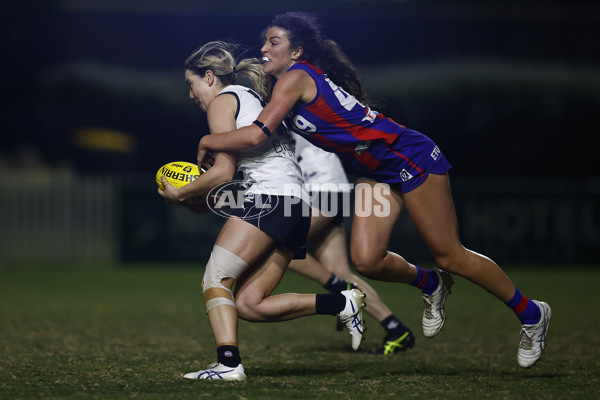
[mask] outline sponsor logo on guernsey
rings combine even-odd
[[[367,121],[372,123],[375,119],[378,114],[377,112],[372,110],[368,107],[366,107],[365,110],[366,116],[361,120],[363,121]]]
[[[404,169],[400,172],[400,176],[404,183],[412,179],[414,177],[405,169]]]
[[[371,143],[371,140],[367,141],[361,142],[355,147],[355,152],[360,155],[366,150],[368,149]]]
[[[441,152],[439,148],[436,146],[435,146],[431,154],[431,157],[435,160],[437,160],[439,157]]]

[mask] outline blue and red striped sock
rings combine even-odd
[[[515,313],[521,322],[521,324],[535,324],[539,322],[541,317],[541,313],[540,310],[534,302],[530,300],[522,294],[517,287],[515,294],[510,301],[506,303]]]
[[[416,266],[415,267],[417,270],[417,276],[413,282],[411,282],[411,285],[420,288],[425,294],[431,295],[437,288],[439,284],[439,280],[437,274],[432,270],[426,270]]]

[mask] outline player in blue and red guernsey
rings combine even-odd
[[[450,188],[448,171],[452,168],[437,145],[427,136],[403,126],[369,108],[367,96],[363,93],[358,72],[333,41],[324,39],[310,16],[298,13],[288,13],[275,17],[264,33],[263,69],[275,82],[270,101],[252,125],[234,131],[202,137],[198,149],[198,156],[201,160],[208,151],[237,151],[260,145],[287,118],[295,130],[319,147],[338,154],[361,174],[355,196],[357,204],[380,204],[380,210],[355,209],[352,226],[350,249],[351,258],[358,272],[372,279],[410,284],[421,289],[424,306],[423,334],[431,338],[438,334],[445,322],[445,301],[453,284],[452,273],[461,276],[478,285],[501,300],[515,312],[521,323],[521,338],[518,351],[518,362],[521,367],[528,368],[537,363],[544,350],[552,310],[546,302],[527,299],[493,260],[463,247],[458,234],[459,230]],[[440,269],[426,270],[407,262],[403,257],[387,249],[393,227],[404,207],[432,254]]]
[[[450,169],[450,165],[433,141],[421,133],[408,129],[365,105],[339,87],[317,67],[304,60],[291,66],[288,71],[299,70],[305,71],[315,82],[317,94],[313,100],[304,104],[297,104],[292,108],[290,122],[294,130],[305,137],[314,144],[324,149],[338,154],[358,172],[379,182],[403,185],[403,192],[408,192],[423,182],[428,172],[445,173]]]

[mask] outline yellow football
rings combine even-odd
[[[161,181],[161,177],[164,175],[169,183],[175,187],[179,188],[193,181],[199,177],[201,173],[197,165],[189,162],[181,161],[174,162],[171,162],[164,165],[156,172],[156,181],[161,190],[164,190],[164,186]]]

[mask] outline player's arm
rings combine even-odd
[[[314,94],[316,90],[314,82],[306,72],[301,70],[293,70],[285,74],[276,84],[273,91],[271,100],[256,119],[266,126],[266,130],[254,124],[235,130],[230,131],[217,135],[206,136],[201,139],[199,147],[199,157],[205,154],[207,150],[235,152],[259,146],[267,140],[269,132],[275,132],[277,128],[298,101],[304,101],[306,87],[312,85]]]
[[[165,185],[165,190],[173,190],[168,197],[176,202],[185,202],[186,200],[198,197],[206,198],[211,189],[218,185],[233,179],[236,171],[236,162],[234,154],[223,152],[216,152],[213,166],[200,175],[196,180],[178,189]],[[236,129],[235,116],[237,108],[237,101],[234,96],[225,94],[215,98],[210,104],[207,110],[207,117],[211,136]]]

